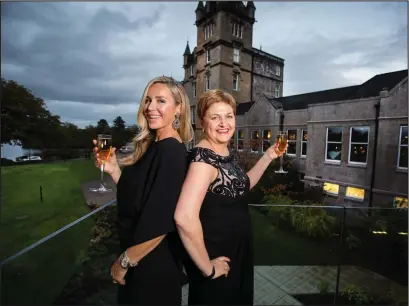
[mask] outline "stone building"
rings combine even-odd
[[[273,143],[278,130],[288,131],[289,147],[287,152],[306,184],[322,184],[330,202],[356,206],[407,206],[408,178],[408,70],[397,71],[378,75],[359,85],[283,97],[284,59],[252,47],[253,26],[255,21],[255,7],[253,2],[205,2],[199,1],[196,11],[197,45],[191,52],[188,44],[183,56],[185,73],[183,83],[191,102],[192,114],[196,114],[195,108],[196,100],[206,89],[219,88],[231,93],[238,102],[236,132],[232,141],[234,148],[239,151],[246,150],[261,155],[265,148]],[[194,117],[196,141],[201,138],[200,122]]]
[[[205,90],[217,88],[230,92],[235,98],[238,103],[254,102],[260,94],[267,94],[276,97],[281,97],[283,92],[284,59],[278,57],[253,47],[253,26],[255,22],[255,6],[253,1],[244,2],[222,1],[207,1],[205,5],[200,0],[196,9],[197,45],[191,52],[188,43],[183,56],[185,73],[183,83],[190,99],[192,114],[196,113],[196,100]],[[200,122],[193,118],[196,140],[201,138]]]
[[[349,205],[374,206],[391,206],[401,201],[407,207],[408,178],[408,70],[394,72],[377,75],[360,85],[346,87],[277,98],[273,98],[263,94],[256,101],[240,104],[237,110],[237,125],[234,140],[234,147],[238,150],[248,150],[260,155],[264,151],[263,142],[267,147],[276,140],[274,136],[280,128],[288,132],[289,146],[286,154],[293,158],[293,163],[307,184],[321,183],[329,196],[330,202]],[[253,140],[256,144],[246,148],[247,140]]]

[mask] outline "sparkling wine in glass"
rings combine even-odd
[[[100,187],[98,188],[90,188],[90,191],[94,192],[105,193],[112,192],[112,189],[107,189],[103,180],[104,169],[105,163],[110,157],[112,150],[112,137],[111,135],[103,134],[99,134],[97,138],[97,151],[99,158],[101,161],[101,166]]]
[[[283,155],[280,156],[280,168],[277,172],[276,170],[275,173],[279,173],[283,174],[288,173],[288,171],[284,171],[283,168],[283,156],[285,152],[285,150],[288,140],[288,136],[287,132],[283,131],[279,131],[277,134],[278,151],[281,153],[283,153]]]

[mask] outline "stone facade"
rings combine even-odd
[[[372,206],[392,206],[394,201],[395,197],[407,199],[408,185],[407,154],[400,157],[406,160],[406,167],[398,167],[399,140],[402,127],[408,126],[408,118],[407,71],[406,76],[390,90],[382,90],[375,96],[364,98],[316,103],[312,102],[304,108],[298,109],[286,109],[286,105],[278,99],[272,99],[263,95],[254,103],[248,111],[237,117],[237,131],[241,132],[235,134],[235,143],[237,149],[238,134],[244,135],[244,143],[252,138],[252,131],[257,131],[261,136],[266,129],[271,133],[271,145],[280,126],[280,113],[284,113],[283,127],[284,131],[294,131],[295,139],[292,151],[288,150],[287,155],[293,159],[293,164],[304,177],[306,184],[314,184],[318,182],[338,189],[336,194],[328,192],[327,203],[357,206],[369,206],[370,193],[372,189]],[[339,161],[330,159],[327,154],[330,150],[327,143],[327,128],[341,128],[342,132],[338,143],[340,155]],[[353,152],[354,145],[358,142],[350,134],[356,135],[356,128],[362,128],[368,132],[367,140],[360,140],[357,145],[364,147],[365,153],[359,155],[365,161],[355,162],[356,156]],[[376,160],[374,168],[375,136],[376,121],[379,123],[376,150]],[[380,106],[379,116],[376,120],[376,105]],[[306,141],[302,141],[303,131],[308,135]],[[256,152],[260,155],[263,151],[261,144]],[[374,181],[371,189],[372,174]],[[407,151],[407,136],[406,138],[406,153]],[[309,94],[305,94],[307,100]],[[251,150],[248,146],[245,150]]]
[[[291,135],[287,155],[292,158],[294,166],[304,178],[306,184],[322,184],[328,195],[326,202],[357,206],[392,206],[395,199],[407,199],[408,189],[407,162],[407,131],[408,117],[407,70],[378,75],[360,85],[292,96],[283,97],[284,60],[278,57],[252,47],[252,42],[255,7],[253,1],[248,1],[246,6],[241,2],[218,1],[206,2],[199,1],[196,11],[197,45],[191,53],[188,44],[184,54],[185,77],[183,83],[189,95],[192,110],[195,115],[196,100],[206,89],[219,88],[232,94],[237,101],[236,132],[233,141],[235,150],[247,150],[255,154],[263,154],[263,143],[271,145],[281,127]],[[194,117],[195,141],[188,145],[193,147],[202,137],[200,122]],[[404,145],[399,145],[401,133],[405,132]],[[405,162],[398,166],[398,154]],[[258,139],[259,145],[254,146],[254,138]],[[239,85],[234,88],[234,76]]]
[[[191,53],[188,43],[183,55],[185,75],[183,82],[189,97],[193,112],[195,112],[196,99],[208,89],[219,88],[232,94],[238,103],[243,103],[256,100],[262,94],[281,97],[283,92],[284,59],[278,57],[253,47],[253,25],[255,21],[255,7],[253,1],[248,1],[245,6],[242,2],[224,1],[213,1],[204,3],[200,0],[196,9],[197,45]],[[200,139],[201,123],[195,118],[195,128],[196,142]],[[193,94],[193,83],[197,94]]]

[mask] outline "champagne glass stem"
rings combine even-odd
[[[283,171],[283,155],[281,155],[280,158],[280,171]]]
[[[103,182],[104,183],[103,179],[104,171],[104,164],[101,164],[100,169],[101,169],[101,173],[100,180],[101,187],[105,187],[104,186]]]

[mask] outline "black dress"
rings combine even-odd
[[[125,278],[126,284],[123,286],[119,285],[118,298],[118,303],[131,305],[140,304],[164,304],[181,305],[181,282],[182,275],[180,257],[181,243],[177,234],[174,219],[174,213],[178,199],[185,177],[187,168],[186,151],[185,146],[174,138],[167,138],[160,141],[152,143],[140,160],[133,165],[124,168],[117,185],[117,208],[118,212],[117,225],[121,252],[130,247],[145,242],[162,235],[167,234],[160,244],[151,252],[141,260],[135,268],[129,268]]]
[[[218,155],[210,149],[196,147],[189,152],[188,158],[190,162],[204,162],[213,166],[218,170],[218,176],[209,186],[200,211],[200,218],[203,230],[205,245],[211,260],[220,256],[226,256],[230,258],[230,271],[227,277],[222,276],[216,279],[207,279],[203,277],[201,272],[190,258],[185,258],[185,266],[189,279],[189,305],[210,304],[217,304],[221,305],[232,304],[240,304],[253,305],[253,255],[251,221],[247,203],[243,201],[250,188],[250,181],[248,176],[237,164],[233,154],[225,157]]]

